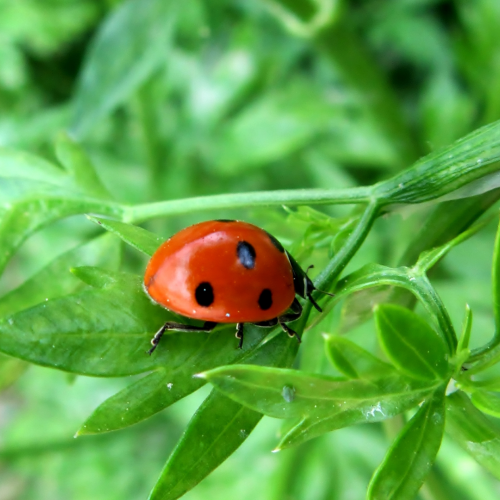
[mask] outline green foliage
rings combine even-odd
[[[475,492],[463,486],[460,461],[473,460],[500,480],[500,227],[494,237],[491,223],[500,194],[499,10],[497,1],[412,0],[368,1],[356,6],[331,0],[252,2],[178,2],[159,0],[85,0],[34,2],[0,0],[0,105],[0,267],[4,291],[0,297],[0,392],[0,432],[0,482],[10,498],[139,499],[163,500],[209,498],[210,492],[245,499],[324,498],[344,500],[367,491],[367,499],[495,498],[496,492],[478,468],[470,483],[482,482]],[[292,326],[303,338],[301,346],[278,330],[245,325],[244,349],[238,350],[233,325],[220,325],[211,333],[167,333],[152,356],[146,354],[154,334],[166,320],[197,324],[153,304],[142,287],[145,263],[167,236],[201,218],[248,219],[274,233],[304,269],[315,263],[311,276],[317,288],[334,294],[313,293],[324,312],[319,313],[305,300],[303,316]],[[62,393],[82,395],[69,419]],[[278,452],[259,472],[259,452],[273,448]],[[55,456],[72,468],[43,468]],[[281,420],[278,438],[272,422],[263,415]],[[103,469],[119,487],[106,485]]]

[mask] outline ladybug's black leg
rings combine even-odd
[[[293,302],[290,307],[291,312],[280,316],[277,320],[281,323],[287,322],[286,323],[294,321],[298,319],[302,314],[302,306],[299,301],[295,298]]]
[[[244,323],[237,323],[236,326],[236,333],[235,337],[239,339],[239,343],[238,348],[241,349],[242,349],[243,343]]]
[[[154,336],[151,341],[152,347],[147,353],[151,355],[155,350],[163,335],[167,330],[171,331],[188,332],[209,332],[213,330],[217,325],[217,323],[213,322],[206,321],[203,326],[200,327],[171,322],[167,322],[158,330]]]
[[[281,321],[281,318],[278,318],[279,323],[282,329],[291,337],[296,337],[298,342],[301,343],[301,339],[298,334],[285,323]]]

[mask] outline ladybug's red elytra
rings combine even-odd
[[[307,275],[276,238],[258,227],[245,222],[234,220],[214,220],[196,224],[182,230],[163,243],[153,255],[147,266],[144,279],[144,290],[154,301],[167,309],[186,317],[204,321],[204,325],[199,327],[170,322],[165,323],[151,340],[152,348],[147,352],[152,353],[166,330],[190,332],[197,331],[211,331],[220,323],[236,323],[236,336],[239,340],[239,348],[243,345],[243,323],[251,323],[263,327],[271,327],[279,324],[288,335],[299,337],[286,323],[299,319],[303,308],[294,295],[309,299],[317,310],[322,311],[310,294],[316,288]]]

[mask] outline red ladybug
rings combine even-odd
[[[233,220],[215,220],[201,223],[185,228],[163,243],[149,261],[144,278],[145,292],[156,302],[169,310],[189,318],[206,321],[201,327],[169,322],[165,323],[152,339],[149,354],[153,353],[165,330],[184,331],[212,331],[218,323],[236,323],[236,334],[241,349],[243,342],[243,323],[251,323],[263,327],[271,327],[279,324],[288,335],[300,337],[286,324],[299,318],[303,308],[294,295],[309,299],[317,310],[322,311],[310,294],[316,288],[307,275],[276,238],[265,231],[249,223]]]

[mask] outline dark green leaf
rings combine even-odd
[[[407,309],[395,305],[381,304],[375,308],[375,318],[379,340],[387,355],[400,371],[414,378],[434,380],[439,379],[444,380],[448,374],[449,368],[447,360],[447,354],[445,345],[440,336],[419,316]]]
[[[479,409],[483,412],[496,418],[500,418],[500,393],[496,392],[491,392],[483,390],[475,390],[472,394],[471,399],[472,403]]]
[[[398,375],[394,375],[374,380],[346,380],[310,374],[295,370],[239,365],[222,367],[211,370],[202,375],[220,391],[236,401],[264,414],[277,418],[295,418],[307,416],[327,416],[359,406],[378,412],[377,404],[387,397],[395,397],[419,393],[433,387],[432,383],[412,381]]]
[[[151,493],[150,500],[175,500],[193,487],[217,467],[240,446],[263,416],[231,400],[214,390],[197,411],[190,422],[184,434],[168,460],[155,487]],[[297,343],[281,334],[269,341],[248,357],[247,362],[280,366],[291,366],[298,349]]]
[[[70,273],[70,267],[77,265],[101,265],[107,268],[116,269],[120,261],[120,249],[119,242],[109,235],[104,235],[71,250],[59,256],[23,284],[0,298],[0,317],[13,314],[53,298],[64,296],[82,288],[83,284]]]
[[[325,335],[325,341],[326,351],[333,364],[345,375],[350,378],[375,379],[385,377],[394,373],[394,368],[390,365],[380,360],[354,343],[341,336],[333,335]]]
[[[93,216],[87,216],[88,219],[100,225],[107,230],[115,234],[128,244],[151,257],[165,239],[140,227],[114,220],[101,218]]]
[[[492,421],[474,407],[467,395],[460,390],[449,395],[446,399],[446,430],[452,437],[484,467],[490,471],[497,479],[500,479],[500,427],[497,422]]]
[[[442,390],[438,390],[418,411],[403,429],[394,443],[380,466],[375,473],[370,484],[367,497],[370,500],[406,500],[414,498],[423,483],[433,464],[441,444],[445,421],[445,414],[444,395]]]
[[[98,121],[129,97],[164,61],[173,29],[175,14],[175,2],[162,0],[127,0],[118,7],[100,28],[86,57],[76,90],[73,126],[74,133],[79,137],[85,136]]]

